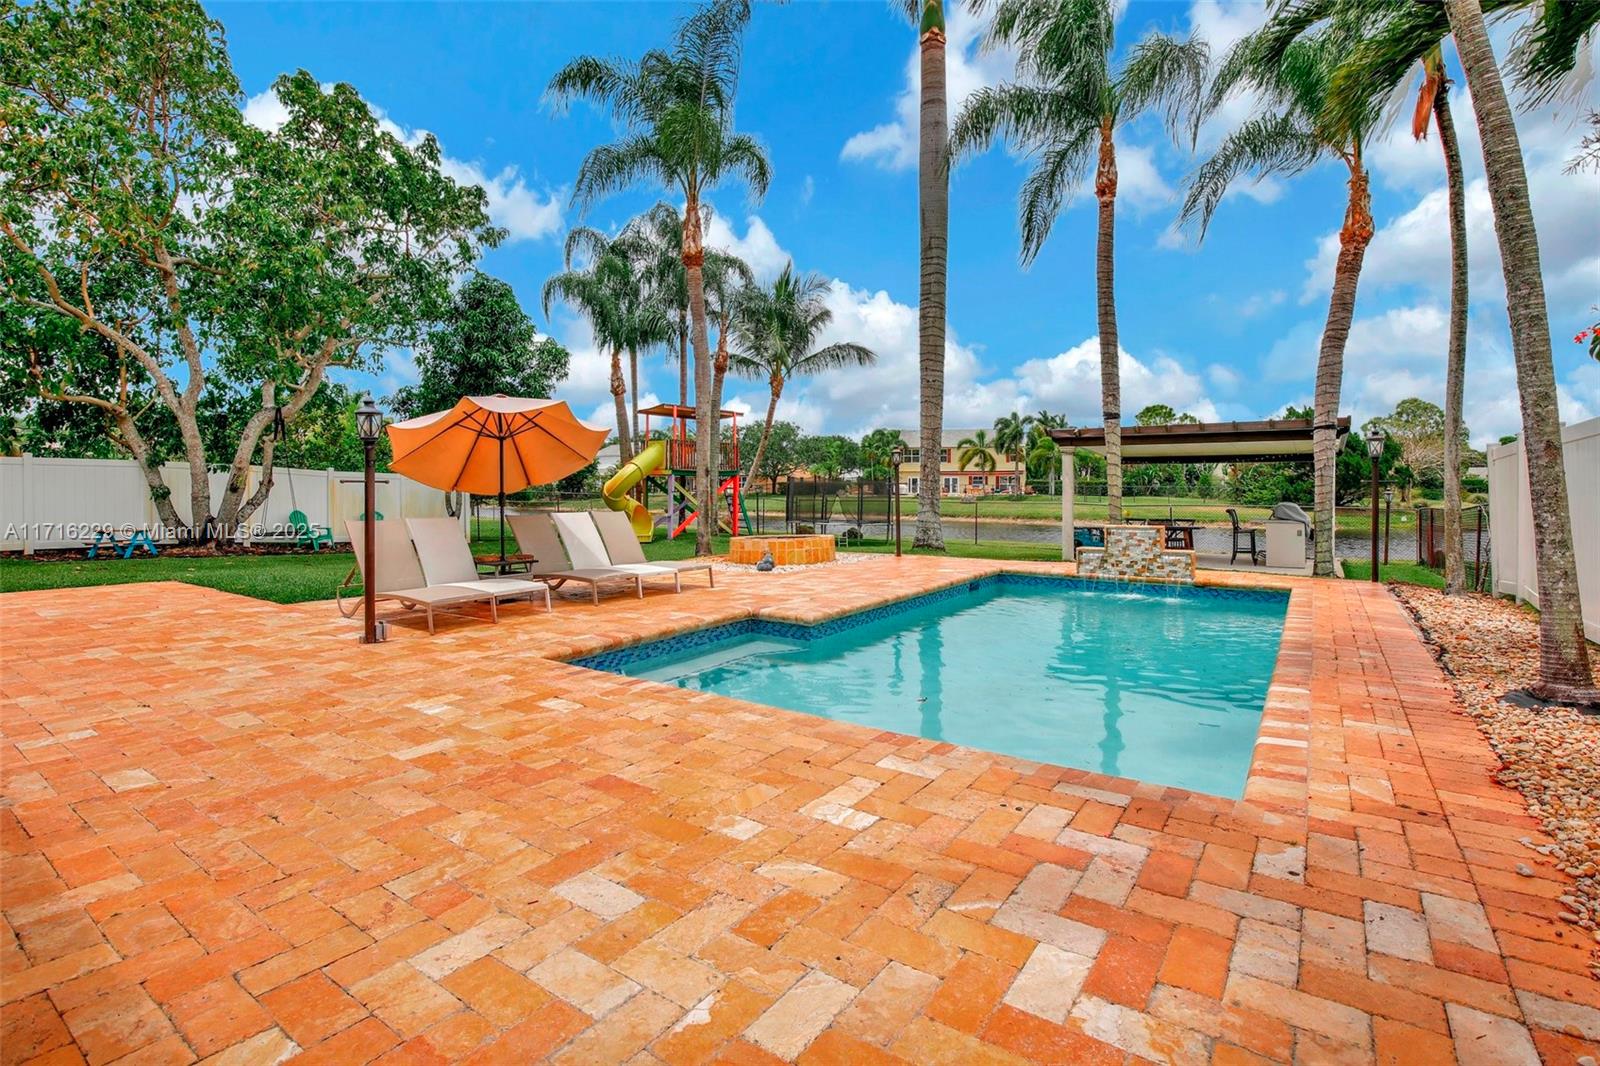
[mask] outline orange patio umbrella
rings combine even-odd
[[[393,451],[390,469],[427,485],[446,491],[462,491],[479,495],[498,494],[501,521],[500,554],[505,559],[504,521],[505,495],[533,485],[552,483],[592,463],[608,434],[577,420],[565,402],[550,399],[497,396],[463,397],[453,408],[388,425]]]

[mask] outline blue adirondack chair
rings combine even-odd
[[[314,552],[324,546],[332,548],[334,542],[331,529],[324,526],[312,526],[303,511],[293,510],[289,517],[290,533],[295,536],[295,546],[310,546]]]

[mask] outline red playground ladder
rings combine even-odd
[[[722,481],[718,488],[718,495],[726,493],[730,499],[730,509],[731,535],[739,535],[740,512],[741,508],[740,497],[740,475],[736,473]],[[673,530],[669,539],[676,538],[699,518],[699,509],[693,511]],[[686,491],[680,488],[679,492],[690,501],[691,506],[698,508],[698,502]]]

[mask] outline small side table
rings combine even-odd
[[[485,569],[496,575],[530,572],[532,564],[538,560],[534,555],[524,553],[510,554],[503,558],[496,553],[473,556],[479,569]]]

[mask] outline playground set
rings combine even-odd
[[[691,527],[698,519],[702,507],[691,491],[695,477],[695,442],[688,425],[696,420],[695,407],[671,404],[661,404],[639,411],[644,418],[643,433],[646,445],[633,459],[621,466],[602,488],[603,499],[610,509],[626,513],[640,542],[650,542],[658,525],[673,539]],[[749,528],[750,522],[741,490],[737,413],[729,410],[718,411],[719,421],[731,420],[730,442],[717,441],[716,493],[727,498],[729,519],[718,518],[720,530],[738,536],[741,526]],[[651,417],[668,420],[667,436],[651,439]],[[665,511],[658,515],[649,510],[651,490],[664,493]]]

